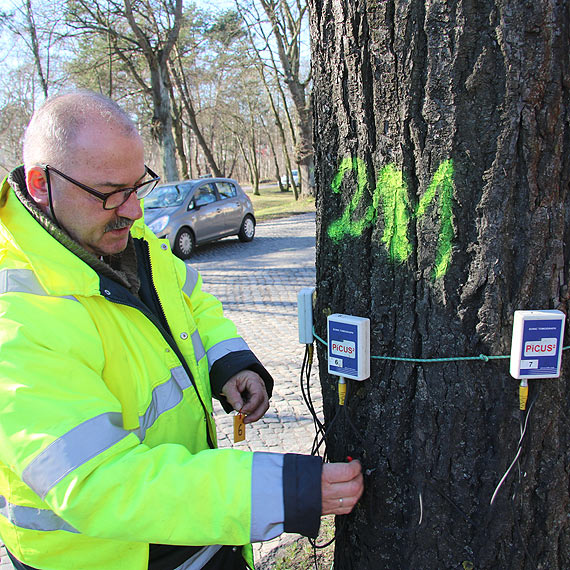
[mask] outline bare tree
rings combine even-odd
[[[177,90],[179,96],[183,105],[187,120],[214,176],[219,177],[223,176],[217,164],[214,156],[203,134],[197,119],[191,92],[188,84],[187,75],[184,68],[184,63],[179,50],[175,50],[174,58],[171,63],[170,68]]]
[[[177,0],[173,3],[166,0],[140,0],[134,4],[131,0],[123,0],[123,5],[103,0],[76,0],[74,4],[69,4],[69,20],[71,25],[78,30],[102,36],[109,39],[115,53],[121,60],[144,92],[151,97],[153,105],[152,134],[162,148],[163,169],[166,180],[176,180],[178,176],[170,97],[170,80],[168,72],[168,62],[179,35],[183,20],[183,0]],[[146,67],[142,70],[135,57],[145,61]]]
[[[310,68],[304,79],[301,59],[303,44],[303,28],[308,10],[306,2],[287,0],[258,0],[262,10],[265,14],[271,30],[271,38],[267,36],[265,29],[266,23],[261,19],[255,2],[248,4],[238,1],[241,13],[250,29],[255,29],[255,36],[261,40],[261,49],[269,52],[268,58],[285,84],[293,102],[297,118],[293,131],[296,159],[301,177],[301,192],[305,195],[313,194],[313,179],[312,120],[310,100],[307,92],[311,79]],[[252,44],[256,41],[252,34]],[[275,63],[277,58],[279,66]]]
[[[287,102],[280,85],[277,68],[273,58],[271,67],[267,65],[262,54],[265,49],[269,50],[269,41],[263,29],[259,30],[259,35],[262,39],[262,45],[259,47],[252,31],[252,26],[246,26],[247,34],[254,57],[256,69],[262,82],[268,98],[274,119],[275,124],[278,129],[282,152],[285,159],[285,164],[287,175],[293,186],[295,199],[298,200],[298,195],[297,186],[292,175],[292,168],[285,130],[278,104],[278,98],[275,97],[273,92],[275,88],[281,93],[286,115],[289,122],[291,135],[295,142],[295,133],[287,107]],[[275,175],[281,191],[289,190],[282,183],[280,174],[279,163],[273,143],[271,143],[272,151],[275,156]],[[238,9],[244,21],[247,21],[243,7],[238,5]],[[269,69],[275,72],[275,81],[271,81]]]
[[[48,98],[50,86],[51,59],[56,47],[66,36],[64,28],[61,24],[61,6],[54,4],[38,3],[40,7],[32,5],[32,0],[20,0],[22,2],[13,4],[14,11],[10,14],[6,13],[1,15],[2,24],[22,41],[32,59],[36,75],[44,98]]]

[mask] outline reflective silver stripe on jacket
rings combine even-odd
[[[186,279],[182,291],[190,298],[199,280],[199,274],[197,270],[186,265]],[[204,357],[206,353],[198,330],[191,334],[191,338],[196,360],[198,362]]]
[[[26,293],[45,296],[48,295],[41,285],[33,271],[26,269],[4,269],[0,271],[0,294],[7,293]],[[62,298],[78,301],[72,296],[63,296]]]
[[[190,379],[182,366],[180,366],[171,371],[172,376],[168,381],[154,388],[152,395],[151,402],[144,414],[139,420],[140,428],[134,431],[142,442],[147,432],[154,424],[162,414],[173,408],[181,402],[183,397],[183,390],[189,388],[192,384]]]
[[[203,548],[189,559],[174,570],[199,570],[203,568],[209,561],[222,547],[221,545],[211,545]]]
[[[196,361],[199,362],[206,354],[200,335],[197,329],[191,336]]]
[[[193,292],[193,291],[197,284],[199,277],[198,271],[191,267],[186,264],[186,280],[183,287],[182,286],[182,291],[190,298]]]
[[[43,499],[49,491],[53,487],[68,474],[99,454],[111,447],[130,434],[131,432],[123,429],[122,415],[117,412],[110,412],[88,419],[54,441],[35,458],[29,464],[24,470],[22,476],[23,481]]]
[[[275,453],[255,452],[253,456],[252,468],[251,491],[252,496],[250,542],[255,542],[269,540],[281,534],[284,530],[283,470],[284,455]]]
[[[139,428],[133,432],[123,429],[122,413],[117,412],[105,413],[85,421],[54,441],[35,458],[23,471],[23,480],[29,486],[42,498],[60,481],[68,474],[99,454],[105,451],[131,433],[135,433],[142,442],[147,432],[162,414],[172,409],[182,401],[183,391],[193,384],[182,366],[172,370],[170,379],[153,390],[150,403],[146,411],[139,419]]]
[[[0,496],[0,514],[9,520],[9,522],[18,527],[31,530],[44,531],[55,531],[60,530],[75,533],[80,532],[67,523],[56,514],[50,510],[36,508],[17,505],[9,503],[4,496]]]
[[[229,354],[239,351],[250,350],[246,342],[241,338],[234,338],[232,339],[225,340],[216,344],[209,349],[206,354],[207,354],[209,368],[210,370],[216,361]]]

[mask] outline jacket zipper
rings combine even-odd
[[[188,376],[194,389],[203,411],[206,425],[206,436],[208,445],[211,450],[216,448],[211,437],[208,417],[209,415],[197,386],[194,378],[185,359],[170,332],[165,329],[160,321],[152,312],[148,312],[142,302],[140,305],[121,299],[114,295],[112,291],[114,287],[110,286],[105,292],[105,296],[109,301],[136,309],[144,315],[159,331],[169,346],[175,353]],[[151,273],[151,280],[153,288],[162,310],[165,322],[168,322],[165,317],[164,310],[158,296]],[[148,254],[148,248],[146,253]]]

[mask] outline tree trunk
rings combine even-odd
[[[184,128],[182,120],[182,105],[177,104],[171,89],[171,97],[173,108],[173,125],[177,152],[181,168],[181,175],[182,179],[189,179],[188,162],[186,154],[184,142]]]
[[[271,0],[262,0],[261,3],[272,27],[279,60],[283,69],[284,80],[293,101],[297,115],[297,123],[295,132],[296,158],[300,176],[301,196],[314,196],[314,179],[312,175],[314,161],[312,145],[312,134],[311,130],[312,118],[311,106],[307,104],[306,89],[308,81],[300,81],[300,47],[299,36],[306,8],[306,4],[302,2],[297,3],[298,12],[295,17],[288,3]]]
[[[165,37],[155,47],[156,39],[151,37],[138,23],[133,10],[132,0],[123,0],[125,11],[125,17],[135,37],[135,41],[141,49],[149,67],[151,82],[151,91],[153,99],[153,115],[152,132],[162,149],[163,167],[165,181],[173,181],[179,179],[176,157],[176,148],[174,140],[169,87],[168,62],[171,52],[179,36],[182,20],[182,0],[176,0],[167,7],[171,10],[171,26],[166,30]],[[151,9],[150,5],[144,7],[139,3],[136,8],[148,13]]]
[[[509,354],[514,310],[567,308],[570,252],[570,0],[494,0],[370,1],[311,0],[314,84],[315,171],[317,191],[317,280],[316,333],[326,339],[326,315],[337,312],[371,318],[371,355],[423,359]],[[336,519],[335,569],[570,569],[569,496],[570,451],[569,354],[565,353],[561,379],[530,381],[529,403],[522,420],[529,419],[518,462],[500,487],[493,505],[489,501],[516,454],[520,436],[517,381],[509,376],[508,359],[419,363],[373,358],[370,380],[350,383],[347,404],[338,412],[335,377],[327,374],[326,349],[318,344],[329,457],[340,462],[348,455],[360,459],[365,470],[365,494],[352,515]]]
[[[178,180],[179,176],[176,158],[176,148],[173,133],[173,126],[170,97],[166,76],[167,72],[166,65],[163,66],[159,64],[155,67],[152,65],[160,61],[154,58],[150,59],[149,64],[150,68],[154,109],[152,128],[152,132],[162,149],[163,169],[165,177],[165,181],[173,181]]]
[[[171,68],[178,91],[188,118],[188,122],[195,136],[197,143],[200,147],[212,172],[213,176],[218,177],[223,177],[223,173],[220,171],[213,154],[208,144],[203,135],[198,123],[195,110],[191,98],[179,53],[176,54],[179,71],[174,64]]]
[[[44,97],[46,100],[48,97],[48,80],[42,64],[37,33],[37,28],[35,23],[31,0],[26,0],[25,5],[25,13],[30,40],[31,48],[33,54],[35,67],[38,74]]]

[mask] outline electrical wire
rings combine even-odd
[[[538,398],[540,390],[540,384],[538,384],[538,388],[527,410],[524,414],[524,423],[521,417],[520,426],[521,434],[518,442],[516,455],[505,473],[499,482],[492,496],[490,503],[492,505],[501,487],[512,469],[517,462],[521,455],[523,442],[526,434],[531,412]]]
[[[310,378],[312,366],[313,354],[313,345],[306,345],[305,350],[304,358],[301,370],[300,386],[303,398],[313,420],[315,426],[315,430],[319,433],[324,433],[325,429],[323,424],[319,419],[313,404],[310,392]]]
[[[312,399],[310,385],[312,364],[314,353],[314,348],[312,344],[305,347],[305,352],[300,375],[300,383],[302,395],[313,421],[315,429],[315,437],[312,444],[311,455],[319,456],[322,444],[324,444],[322,455],[323,462],[328,461],[328,455],[327,440],[341,414],[342,407],[338,407],[332,419],[326,427],[318,416]],[[316,539],[308,538],[309,542],[313,549],[313,561],[315,570],[318,570],[318,565],[317,550],[321,550],[327,548],[336,540],[336,536],[334,536],[324,544],[318,544]],[[344,520],[340,519],[338,525],[339,531],[342,527]]]

